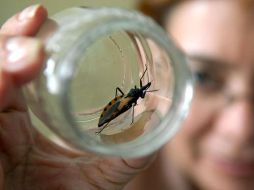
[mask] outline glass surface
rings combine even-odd
[[[102,8],[94,9],[72,8],[59,13],[53,16],[38,33],[38,37],[44,40],[48,56],[41,74],[37,79],[27,86],[25,92],[32,111],[50,130],[50,135],[56,135],[69,147],[83,151],[92,151],[100,154],[115,155],[125,157],[134,157],[146,155],[158,149],[174,135],[180,127],[181,122],[187,113],[192,96],[192,83],[191,76],[182,53],[177,49],[164,31],[150,19],[136,12],[113,8]],[[135,91],[140,94],[131,94]]]

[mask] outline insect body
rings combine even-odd
[[[116,89],[115,96],[116,97],[112,100],[105,106],[103,111],[99,119],[98,127],[103,127],[97,132],[96,133],[98,134],[102,132],[107,126],[110,122],[121,114],[125,112],[131,108],[133,109],[132,114],[132,124],[134,120],[134,108],[137,104],[137,100],[140,98],[144,98],[148,89],[151,85],[151,82],[149,82],[145,85],[143,87],[142,83],[142,79],[144,75],[147,70],[147,68],[146,68],[141,78],[140,79],[140,88],[136,87],[136,86],[133,88],[125,95],[122,90],[118,87]],[[122,93],[120,94],[122,95],[118,95],[118,92]]]

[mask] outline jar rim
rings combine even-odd
[[[85,149],[99,154],[120,156],[125,157],[134,157],[143,156],[155,151],[163,145],[177,132],[180,127],[180,124],[187,114],[189,109],[193,93],[193,83],[190,71],[189,71],[186,60],[183,54],[174,44],[173,40],[169,38],[165,31],[151,19],[144,16],[140,13],[133,11],[117,8],[105,8],[96,8],[96,17],[91,15],[89,17],[80,17],[80,20],[70,24],[72,28],[75,24],[79,25],[82,21],[92,19],[97,19],[100,17],[104,17],[104,23],[96,26],[93,30],[88,31],[77,40],[65,56],[60,60],[62,64],[55,74],[56,76],[60,94],[59,106],[62,107],[63,113],[61,113],[67,124],[82,141],[82,145],[74,142],[77,148]],[[172,61],[171,62],[174,74],[174,79],[175,83],[173,93],[171,108],[152,134],[146,134],[139,138],[134,142],[130,142],[113,145],[104,145],[98,142],[88,135],[82,134],[77,127],[73,117],[69,110],[71,110],[71,103],[67,95],[79,56],[92,44],[95,42],[98,37],[110,34],[122,30],[137,32],[155,41],[159,46],[163,48]],[[69,26],[65,26],[64,30],[68,29]]]

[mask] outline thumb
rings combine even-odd
[[[12,37],[0,35],[0,111],[5,110],[8,106],[16,104],[19,100],[17,93],[18,88],[27,82],[33,79],[39,72],[43,64],[44,54],[43,44],[39,41],[31,38],[23,37]]]

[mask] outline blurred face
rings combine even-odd
[[[233,190],[254,189],[254,83],[254,8],[251,14],[242,7],[241,7],[238,0],[220,0],[214,1],[207,0],[189,1],[178,6],[172,14],[166,26],[179,45],[188,56],[190,66],[196,79],[195,95],[190,113],[181,130],[169,144],[167,148],[168,154],[172,160],[172,164],[178,168],[181,174],[196,184],[202,189],[211,190]]]

